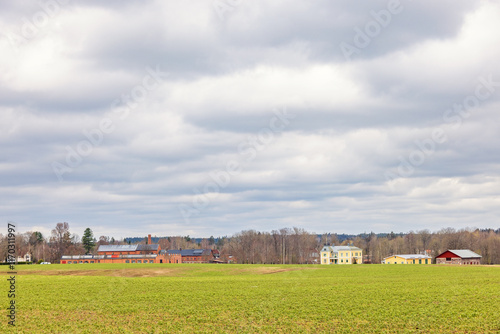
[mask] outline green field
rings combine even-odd
[[[125,265],[87,264],[83,265],[45,265],[17,266],[17,324],[15,332],[7,327],[7,317],[2,316],[0,332],[37,333],[496,333],[500,332],[500,266],[374,265],[316,266],[282,265],[241,265],[135,264]],[[2,278],[0,301],[6,315],[8,282]],[[2,275],[6,278],[7,266],[1,266]]]

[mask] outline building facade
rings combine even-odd
[[[321,264],[361,264],[363,257],[361,248],[356,247],[351,244],[347,246],[335,246],[325,245],[320,252],[321,256]]]
[[[448,250],[442,253],[436,257],[436,264],[447,264],[468,265],[477,265],[481,264],[481,255],[478,254],[470,250],[467,249],[463,250]]]
[[[200,263],[213,263],[222,262],[218,259],[220,255],[218,250],[202,249],[172,250],[161,250],[160,244],[151,244],[151,234],[148,237],[148,244],[130,245],[100,245],[96,255],[79,255],[69,256],[63,255],[60,262],[62,264],[109,263]]]
[[[432,263],[432,259],[430,256],[418,254],[406,254],[402,255],[394,255],[384,258],[382,262],[384,264],[430,264]]]
[[[93,263],[162,263],[162,258],[159,257],[160,247],[158,244],[149,244],[145,245],[100,245],[98,249],[97,255],[84,255],[62,256],[61,260],[61,264]]]

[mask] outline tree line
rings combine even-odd
[[[156,238],[162,249],[196,249],[203,248],[218,249],[225,260],[230,256],[238,263],[259,264],[310,264],[319,263],[319,253],[324,244],[339,245],[347,245],[352,244],[362,249],[365,263],[380,263],[386,257],[396,254],[421,254],[425,252],[434,257],[449,249],[469,249],[481,255],[483,264],[500,264],[500,229],[461,229],[445,228],[435,232],[427,230],[413,231],[405,233],[366,233],[348,236],[332,233],[319,235],[308,232],[302,228],[293,227],[263,232],[252,230],[245,230],[228,237],[192,238],[188,236],[176,236]],[[127,244],[132,242],[126,239],[118,240],[108,236],[94,237],[91,228],[84,229],[82,238],[70,232],[69,223],[56,223],[50,235],[45,236],[37,230],[16,235],[16,249],[19,257],[27,253],[31,254],[34,262],[48,261],[56,264],[63,255],[96,254],[99,245],[116,244]],[[0,234],[0,259],[7,259],[7,236]],[[147,244],[146,236],[138,243]]]

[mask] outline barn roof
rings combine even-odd
[[[461,249],[463,250],[447,250],[450,252],[460,257],[461,258],[475,258],[480,257],[482,256],[470,250],[466,249]]]

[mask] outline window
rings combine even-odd
[[[135,263],[135,260],[132,260],[131,263]]]
[[[130,263],[130,261],[128,260],[126,260],[125,263]]]
[[[446,258],[446,261],[451,261],[451,258]]]
[[[142,260],[138,260],[137,263],[142,263]]]
[[[149,263],[153,263],[154,261],[153,260],[149,260]]]

